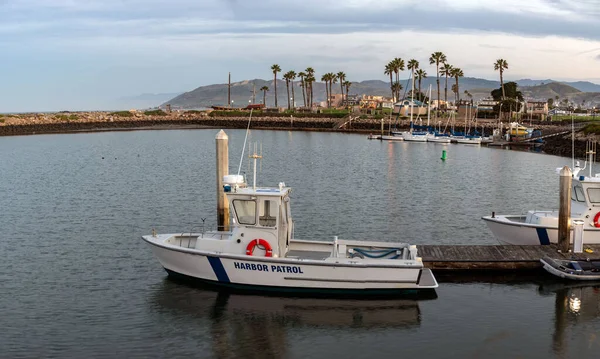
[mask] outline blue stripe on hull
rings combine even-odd
[[[221,261],[218,257],[207,256],[207,258],[219,282],[227,283],[231,283]]]
[[[549,245],[550,243],[549,236],[546,228],[536,228],[536,229],[541,246],[542,245]]]
[[[322,288],[284,287],[255,285],[239,284],[230,282],[206,280],[182,274],[165,268],[171,278],[206,286],[231,290],[236,292],[255,293],[266,295],[289,296],[330,297],[367,297],[411,297],[414,299],[435,299],[437,296],[435,289],[344,289]]]

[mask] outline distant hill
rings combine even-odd
[[[168,93],[150,94],[148,93],[135,96],[122,97],[116,100],[115,101],[114,108],[119,109],[145,109],[154,107],[179,95],[179,93]]]
[[[537,80],[524,79],[516,81],[525,97],[543,100],[557,96],[561,99],[568,98],[577,103],[584,101],[591,104],[600,104],[600,85],[585,81],[573,82],[559,82],[551,80]],[[169,99],[165,99],[161,102],[157,101],[153,106],[170,104],[174,108],[188,109],[192,108],[209,107],[213,105],[227,105],[227,83],[202,86]],[[273,80],[255,79],[232,83],[231,92],[234,107],[244,107],[253,101],[253,87],[255,91],[255,103],[263,103],[263,92],[259,89],[264,86],[270,87],[266,97],[266,103],[269,107],[274,106],[274,91]],[[465,97],[463,92],[467,89],[473,96],[474,100],[490,97],[490,90],[501,87],[499,81],[468,77],[459,78],[461,98]],[[391,96],[389,81],[375,80],[367,80],[360,82],[353,82],[350,91],[350,95],[360,95],[365,94]],[[278,106],[287,108],[287,92],[284,80],[278,80],[277,84]],[[421,91],[427,92],[430,84],[432,89],[432,97],[437,99],[437,88],[435,74],[422,80]],[[316,103],[326,99],[325,84],[317,81],[314,85],[314,97]],[[299,85],[299,81],[294,81],[294,87],[296,106],[303,105],[302,89]],[[448,99],[455,99],[450,87],[456,82],[453,78],[448,78]],[[440,77],[440,98],[444,98],[445,77]],[[340,93],[340,86],[338,82],[332,86],[333,94]],[[410,82],[406,79],[400,79],[403,88],[410,88]],[[418,88],[418,82],[415,82],[415,88]]]
[[[571,97],[583,92],[573,87],[563,83],[555,82],[551,82],[543,85],[531,86],[525,86],[520,88],[523,93],[525,97],[530,97],[538,99],[543,99],[554,98],[557,96],[560,98]]]

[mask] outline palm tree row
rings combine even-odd
[[[457,105],[460,101],[459,77],[465,77],[462,69],[450,65],[445,54],[441,52],[433,52],[429,58],[429,63],[436,66],[437,104],[440,109],[440,96],[441,92],[440,85],[440,75],[445,76],[444,97],[444,103],[448,104],[448,78],[455,78],[455,83],[452,87]],[[303,72],[288,71],[283,77],[285,79],[288,97],[288,109],[292,108],[295,102],[294,83],[296,76],[300,78],[300,86],[302,90],[303,103],[305,107],[312,107],[314,96],[313,85],[316,80],[315,71],[312,67],[307,67]],[[390,88],[394,102],[400,99],[400,93],[403,88],[400,82],[400,72],[405,70],[405,60],[397,57],[385,65],[384,74],[389,75],[390,81]],[[340,71],[336,74],[331,72],[324,74],[320,79],[325,83],[327,99],[327,106],[331,108],[332,85],[339,80],[342,99],[347,98],[351,84],[346,78],[346,74]],[[411,58],[406,65],[407,70],[411,70],[411,77],[418,81],[418,93],[420,97],[422,93],[422,79],[427,78],[427,73],[421,67],[417,60]],[[494,64],[494,70],[499,71],[502,97],[505,98],[503,78],[504,70],[508,69],[508,62],[503,59],[498,59]],[[279,65],[275,64],[271,66],[274,77],[274,86],[275,106],[278,107],[277,90],[277,74],[282,71]],[[266,85],[259,90],[263,91],[263,102],[266,103],[266,92],[270,91]],[[290,83],[292,90],[290,98]],[[346,93],[344,98],[344,88]]]
[[[313,103],[313,84],[316,80],[315,75],[315,70],[309,66],[304,71],[297,73],[292,70],[284,74],[283,78],[286,82],[286,86],[288,97],[288,109],[294,107],[295,98],[294,87],[294,80],[298,77],[300,81],[299,85],[302,90],[303,103],[304,107],[312,107]],[[340,90],[344,100],[344,88],[346,91],[346,99],[352,82],[346,81],[346,74],[341,71],[337,73],[327,73],[322,76],[321,80],[325,82],[328,107],[332,106],[331,105],[332,84],[340,81]],[[282,71],[279,65],[275,64],[270,67],[274,75],[275,107],[278,103],[277,90],[277,74]],[[259,89],[263,91],[263,103],[266,103],[266,92],[270,90],[266,85]],[[290,86],[291,88],[291,98],[290,95]]]
[[[447,63],[446,55],[441,52],[433,52],[429,59],[429,63],[436,66],[437,101],[439,109],[441,91],[440,86],[440,75],[445,76],[444,97],[444,101],[447,105],[448,99],[448,78],[455,78],[456,82],[452,87],[455,94],[455,100],[457,104],[460,100],[459,89],[459,78],[465,76],[462,70]],[[401,58],[396,58],[389,63],[385,67],[384,73],[390,76],[390,85],[392,89],[392,94],[395,100],[399,98],[399,91],[396,90],[402,87],[393,83],[393,74],[396,74],[396,82],[399,82],[398,72],[404,69],[404,62]],[[407,62],[407,69],[411,71],[411,78],[415,79],[418,83],[418,99],[422,94],[422,80],[427,77],[426,71],[420,68],[419,61],[412,59]]]

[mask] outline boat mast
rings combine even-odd
[[[427,107],[428,107],[427,116],[427,125],[429,128],[430,122],[430,108],[431,90],[431,83],[429,86],[428,102]]]
[[[413,116],[414,98],[414,67],[411,71],[411,103],[410,120],[412,126],[413,120]]]

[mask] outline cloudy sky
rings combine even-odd
[[[168,93],[188,91],[201,85],[226,82],[228,70],[234,81],[271,77],[269,66],[276,62],[285,70],[301,70],[311,65],[320,74],[331,71],[345,71],[349,80],[384,79],[383,67],[392,57],[415,58],[432,75],[436,68],[428,66],[429,55],[435,51],[444,51],[450,64],[462,68],[466,76],[497,79],[492,64],[497,57],[508,60],[507,80],[520,78],[600,81],[600,0],[303,0],[0,0],[0,112],[102,109],[114,107],[118,98],[148,93]]]

